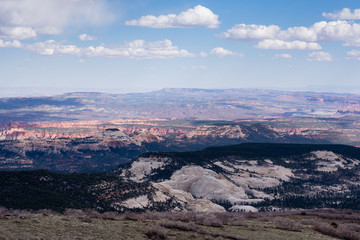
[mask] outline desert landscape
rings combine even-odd
[[[197,0],[193,1],[145,0],[126,1],[98,0],[0,0],[0,240],[23,239],[231,239],[235,240],[306,239],[322,240],[329,239],[360,240],[360,81],[360,6],[358,1],[264,0],[239,1]]]

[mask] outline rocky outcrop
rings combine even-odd
[[[356,115],[360,114],[360,104],[356,102],[356,103],[347,104],[342,107],[336,111],[338,112],[336,113],[344,115],[345,114]]]
[[[119,169],[121,177],[140,183],[150,182],[157,191],[156,198],[164,201],[171,199],[183,209],[191,211],[213,211],[220,212],[225,210],[237,212],[254,212],[259,210],[254,206],[261,206],[266,202],[277,201],[280,192],[284,194],[281,189],[285,186],[295,185],[292,189],[287,189],[288,193],[293,199],[299,192],[297,183],[303,188],[301,196],[315,197],[319,194],[330,194],[334,191],[350,191],[358,186],[358,184],[353,185],[355,180],[347,180],[336,186],[328,187],[328,180],[318,181],[323,177],[328,178],[327,173],[332,173],[332,179],[342,170],[355,171],[360,165],[360,160],[346,156],[347,151],[351,155],[353,150],[360,153],[358,149],[346,149],[331,150],[333,146],[319,145],[299,145],[298,148],[303,148],[302,152],[297,151],[297,145],[272,145],[281,149],[270,149],[271,145],[264,144],[266,151],[256,153],[252,159],[246,155],[242,155],[240,148],[236,151],[236,146],[220,153],[216,153],[218,148],[202,152],[183,154],[158,154],[154,153],[145,155],[134,160],[128,167]],[[138,206],[138,201],[132,200],[132,206]],[[310,151],[318,146],[319,150]],[[307,181],[313,183],[308,186]],[[350,174],[349,176],[358,176]]]
[[[244,139],[248,136],[242,132],[242,128],[238,125],[233,125],[217,126],[211,125],[213,126],[204,125],[206,126],[202,126],[198,127],[194,130],[186,134],[186,137],[191,139],[192,138],[206,137],[215,138],[221,138],[240,139]]]
[[[193,152],[146,153],[131,162],[107,173],[85,174],[57,174],[42,170],[34,171],[0,171],[1,205],[8,207],[28,207],[62,210],[70,206],[92,208],[104,211],[179,211],[222,212],[226,211],[243,212],[268,211],[299,208],[343,208],[360,209],[360,187],[359,183],[360,169],[360,149],[344,145],[262,144],[242,144],[222,147],[215,147]],[[36,202],[28,203],[35,198]],[[58,199],[54,203],[54,196]]]
[[[121,119],[107,122],[95,121],[63,122],[54,123],[48,122],[41,122],[29,124],[23,124],[12,122],[0,128],[0,157],[4,157],[6,161],[0,162],[0,169],[16,169],[16,165],[21,170],[24,166],[13,156],[22,157],[22,162],[32,161],[34,165],[25,164],[28,167],[35,168],[35,166],[51,170],[56,170],[60,168],[64,171],[74,171],[79,159],[85,166],[88,162],[88,167],[95,170],[104,167],[108,169],[116,167],[120,163],[128,161],[144,152],[153,151],[175,151],[198,150],[210,146],[217,146],[250,142],[313,142],[334,141],[340,139],[348,139],[357,143],[360,134],[351,129],[331,130],[325,127],[311,128],[307,127],[287,128],[276,128],[261,122],[256,123],[232,122],[208,124],[189,123],[188,121],[169,121],[156,119],[147,121],[136,119]],[[307,126],[313,120],[304,120]],[[1,153],[2,149],[12,154]],[[100,154],[105,156],[102,162]],[[64,165],[64,158],[69,162]],[[97,163],[92,163],[95,158]],[[335,137],[341,134],[339,138]]]
[[[7,130],[0,131],[0,141],[4,141],[2,140],[9,141],[20,140],[27,139],[31,137],[36,137],[34,132],[26,130],[22,128],[11,128]]]

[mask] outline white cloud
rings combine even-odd
[[[84,41],[89,41],[96,40],[97,38],[96,36],[92,36],[85,33],[83,34],[78,35],[79,40]]]
[[[352,11],[348,8],[344,8],[340,11],[336,11],[331,13],[323,13],[322,15],[327,18],[334,20],[353,20],[360,19],[360,9],[355,9]]]
[[[360,50],[356,50],[354,49],[352,50],[347,52],[347,58],[350,59],[359,60],[360,62]]]
[[[328,22],[324,21],[318,22],[308,27],[291,27],[283,31],[279,26],[273,25],[268,26],[262,25],[254,25],[238,24],[217,36],[224,38],[241,41],[261,41],[265,40],[269,42],[261,43],[257,46],[261,48],[265,43],[270,44],[269,40],[273,40],[272,44],[279,40],[282,41],[294,41],[309,42],[310,45],[314,45],[309,49],[319,49],[318,47],[313,48],[316,42],[343,41],[347,46],[357,46],[360,41],[360,24],[352,22],[343,21],[337,20],[339,21],[332,21]],[[308,49],[307,47],[302,49]]]
[[[17,39],[33,38],[38,34],[60,34],[65,27],[77,25],[96,25],[106,23],[113,20],[113,16],[108,8],[105,0],[98,0],[94,1],[90,0],[35,0],[2,0],[0,3],[0,27],[9,29],[8,37],[14,39],[19,36]],[[4,29],[1,34],[4,34]]]
[[[238,24],[225,32],[219,35],[219,37],[242,41],[256,41],[268,39],[275,39],[287,41],[291,40],[310,41],[308,42],[317,41],[333,41],[340,40],[347,41],[354,37],[360,38],[360,25],[356,23],[351,23],[344,21],[334,21],[328,22],[322,21],[316,23],[309,27],[291,27],[285,30],[281,30],[280,26],[272,25],[268,26],[260,25],[252,25]]]
[[[317,38],[317,41],[340,41],[351,42],[355,40],[360,39],[360,24],[356,23],[351,23],[346,21],[342,21],[338,20],[340,21],[324,22],[320,22],[316,25],[318,25],[318,29],[315,30]]]
[[[25,48],[36,54],[49,56],[56,55],[77,55],[79,54],[81,50],[77,46],[73,45],[63,45],[59,43],[54,40],[47,40],[49,41],[41,42],[37,42],[33,44],[29,44],[23,47]]]
[[[4,27],[0,26],[0,35],[2,38],[11,39],[16,39],[20,40],[24,39],[33,38],[37,36],[35,30],[29,27]]]
[[[299,41],[286,41],[275,39],[267,39],[261,41],[255,46],[256,48],[265,49],[274,49],[279,50],[283,49],[292,50],[317,50],[321,49],[321,47],[318,43]]]
[[[243,56],[243,54],[238,53],[230,51],[230,50],[225,49],[221,47],[217,47],[215,48],[210,51],[210,54],[214,55],[218,57],[233,56]]]
[[[0,47],[11,48],[18,48],[22,47],[21,41],[20,43],[18,40],[7,41],[3,41],[5,40],[0,39]]]
[[[201,57],[207,57],[208,55],[208,54],[204,52],[200,52],[199,55]]]
[[[343,44],[343,46],[358,47],[360,47],[360,38],[358,39],[353,39],[348,41]]]
[[[53,35],[57,35],[61,34],[63,30],[62,29],[62,28],[54,26],[46,25],[47,26],[36,27],[36,30],[37,34],[44,34]]]
[[[280,58],[287,59],[291,59],[292,57],[292,55],[290,54],[277,54],[273,57],[276,59]]]
[[[309,53],[306,59],[309,61],[329,61],[327,62],[333,61],[333,58],[331,54],[326,52],[311,52],[313,53]]]
[[[173,14],[164,15],[156,16],[151,15],[143,16],[138,20],[134,20],[126,21],[125,24],[129,26],[138,26],[154,28],[185,28],[201,26],[205,26],[208,28],[218,28],[220,23],[218,19],[218,15],[215,14],[209,9],[200,5],[180,13],[179,15]]]
[[[136,40],[128,43],[123,46],[109,47],[102,45],[99,46],[79,47],[75,45],[65,45],[59,42],[52,40],[25,45],[24,48],[36,54],[50,56],[58,56],[73,55],[81,57],[90,57],[120,58],[143,59],[159,59],[181,57],[192,57],[196,56],[186,50],[180,49],[176,46],[174,46],[170,40],[165,39],[164,41],[150,42],[146,42],[143,40]]]
[[[280,27],[273,25],[267,26],[263,25],[259,25],[251,24],[253,25],[240,24],[236,24],[230,29],[223,33],[219,35],[219,37],[233,39],[233,40],[250,41],[265,39],[274,39],[280,30]]]

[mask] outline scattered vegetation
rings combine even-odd
[[[147,212],[142,214],[106,212],[102,213],[92,210],[66,209],[62,214],[49,210],[28,211],[22,210],[12,210],[0,207],[0,234],[3,239],[81,239],[192,239],[228,239],[239,240],[252,239],[256,240],[275,239],[314,239],[318,240],[333,239],[356,240],[360,239],[360,211],[336,210],[332,209],[278,212],[250,213],[206,213],[184,212]],[[207,224],[205,219],[209,219],[211,224]],[[213,219],[217,219],[215,225]],[[333,223],[337,224],[336,228]]]
[[[152,227],[145,231],[145,235],[150,239],[155,240],[159,240],[166,239],[166,231],[165,229],[161,227],[156,225],[157,226]]]
[[[91,208],[100,211],[117,211],[122,212],[130,210],[113,203],[140,196],[145,195],[151,200],[154,194],[152,183],[170,178],[175,171],[186,165],[192,164],[206,167],[220,174],[226,175],[226,170],[213,163],[224,158],[228,161],[239,159],[256,159],[260,165],[264,163],[264,159],[270,158],[274,164],[288,168],[298,175],[304,177],[294,178],[287,182],[283,181],[279,186],[262,189],[255,189],[276,197],[272,200],[268,199],[252,205],[262,211],[271,211],[275,208],[280,209],[288,209],[301,208],[305,209],[322,208],[352,209],[360,210],[360,187],[354,183],[359,181],[360,164],[348,169],[339,169],[333,172],[321,172],[317,171],[313,161],[305,159],[304,155],[315,150],[327,150],[348,157],[360,158],[360,149],[355,147],[340,145],[283,144],[252,143],[220,147],[208,148],[201,151],[189,152],[147,153],[141,156],[146,157],[167,157],[172,162],[161,168],[155,168],[144,183],[138,183],[125,178],[119,177],[119,173],[130,167],[130,163],[122,166],[112,172],[104,173],[77,173],[67,174],[55,173],[44,170],[20,171],[0,171],[0,205],[8,208],[37,210],[42,209],[51,209],[62,213],[66,208],[83,209]],[[147,210],[166,211],[178,207],[179,203],[172,198],[165,202],[155,203],[145,209],[135,209],[131,211],[143,211]],[[222,205],[226,209],[230,209],[231,203],[224,201],[215,201],[216,204]],[[216,222],[208,218],[202,221],[204,225],[216,224]],[[340,191],[335,186],[345,186],[344,190]],[[314,185],[319,190],[313,191]],[[284,161],[288,158],[292,161]]]
[[[114,174],[109,173],[87,174],[66,174],[54,173],[44,170],[35,170],[31,171],[0,172],[0,205],[4,206],[8,208],[36,210],[43,209],[49,209],[60,212],[64,212],[66,208],[81,209],[97,209],[101,211],[112,211],[115,209],[110,206],[114,199],[118,201],[124,200],[129,198],[152,193],[153,191],[149,183],[138,183],[120,178]]]

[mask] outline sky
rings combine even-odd
[[[69,0],[0,0],[0,97],[31,94],[49,94],[73,91],[137,92],[157,90],[164,88],[206,88],[210,89],[239,88],[252,88],[311,91],[360,92],[360,0],[218,0]]]

